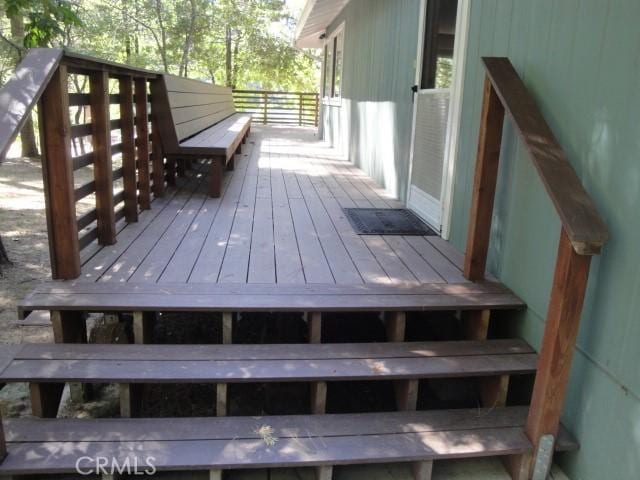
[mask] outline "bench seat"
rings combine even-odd
[[[236,113],[231,88],[214,85],[204,82],[163,74],[160,79],[152,83],[152,105],[161,139],[163,155],[169,163],[169,170],[173,171],[173,162],[182,160],[199,159],[211,159],[210,195],[215,198],[220,195],[222,177],[225,165],[231,171],[234,166],[234,155],[241,152],[241,147],[249,134],[251,125],[251,115]]]
[[[528,408],[524,407],[505,408],[347,414],[252,417],[132,419],[18,419],[4,421],[8,454],[0,466],[0,474],[8,475],[70,473],[75,471],[78,458],[83,457],[80,466],[90,468],[95,457],[115,458],[120,465],[136,458],[142,467],[147,457],[155,457],[153,463],[158,471],[193,470],[212,471],[211,479],[226,469],[278,467],[323,467],[330,472],[332,465],[401,462],[428,462],[445,459],[531,453],[532,447],[523,430]],[[578,445],[562,428],[555,446],[559,451],[576,449]]]

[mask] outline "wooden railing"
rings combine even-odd
[[[149,116],[150,106],[149,85],[158,75],[154,72],[133,68],[55,49],[34,49],[29,51],[11,79],[2,89],[3,100],[10,103],[8,117],[0,121],[0,149],[4,154],[16,136],[35,103],[39,102],[39,118],[44,186],[49,237],[52,277],[58,279],[71,279],[80,276],[81,250],[116,243],[116,232],[127,222],[137,222],[139,211],[150,208],[152,196],[162,196],[165,184],[165,167],[159,138]]]
[[[251,113],[254,121],[265,124],[277,124],[307,126],[318,126],[319,114],[319,93],[289,92],[284,92],[253,90],[233,90],[235,108],[240,112]]]
[[[608,238],[608,230],[528,90],[507,58],[483,58],[486,74],[484,97],[464,271],[466,278],[476,281],[484,279],[501,147],[501,142],[505,112],[509,115],[561,220],[562,227],[553,283],[528,420],[526,424],[526,433],[536,448],[544,435],[557,436],[588,279],[591,256],[599,254]],[[532,456],[518,456],[509,461],[513,478],[528,479],[532,473]]]

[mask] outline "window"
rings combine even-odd
[[[340,104],[342,92],[342,83],[343,77],[342,73],[344,60],[344,24],[336,29],[326,41],[324,49],[324,78],[323,95],[325,103],[334,104]]]
[[[420,89],[447,89],[451,87],[453,66],[453,56],[455,40],[455,31],[458,0],[431,0],[428,2],[423,49],[423,61],[421,85]]]

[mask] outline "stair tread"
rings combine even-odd
[[[492,282],[449,284],[395,285],[364,285],[352,286],[330,285],[275,285],[251,284],[243,285],[205,284],[157,284],[107,282],[93,283],[77,282],[51,282],[41,285],[18,303],[20,313],[36,310],[131,311],[145,310],[154,311],[381,311],[439,310],[488,308],[493,309],[521,308],[525,306],[522,300],[501,284]]]
[[[129,383],[223,382],[344,380],[429,378],[534,373],[538,356],[523,340],[489,340],[483,341],[384,343],[364,344],[180,345],[95,345],[27,344],[0,349],[0,354],[5,366],[0,372],[0,382],[30,381],[42,382],[55,381],[95,381]]]
[[[516,454],[528,452],[533,448],[523,432],[528,407],[351,414],[248,417],[148,419],[20,419],[4,421],[9,454],[0,467],[2,474],[59,473],[74,471],[78,456],[106,456],[122,460],[137,455],[154,456],[158,470],[302,466],[409,461]],[[570,435],[562,428],[557,444],[559,451],[578,448]],[[270,437],[277,440],[272,446],[266,440]]]

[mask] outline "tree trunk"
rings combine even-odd
[[[194,32],[195,24],[197,16],[197,8],[195,0],[190,0],[191,12],[187,33],[184,46],[183,51],[179,74],[186,77],[188,73],[189,55],[193,44]]]
[[[21,155],[24,157],[38,157],[39,155],[35,135],[34,125],[33,121],[32,114],[29,114],[25,123],[22,129],[20,137],[21,141]],[[25,32],[24,31],[24,21],[22,15],[18,14],[10,17],[11,31],[12,38],[15,43],[19,45],[23,44]],[[16,65],[18,65],[22,58],[22,54],[18,54],[16,60]]]

